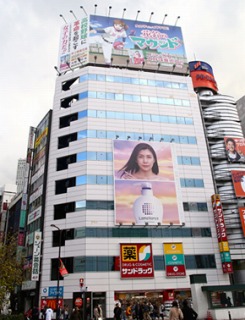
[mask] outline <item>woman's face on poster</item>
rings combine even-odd
[[[226,145],[228,151],[233,152],[235,151],[235,146],[233,142],[232,141],[228,141]]]
[[[154,156],[153,155],[150,150],[146,149],[144,150],[142,150],[138,153],[136,161],[139,167],[139,170],[145,172],[152,171],[152,168],[155,162]]]

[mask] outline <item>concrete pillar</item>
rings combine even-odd
[[[193,309],[198,313],[198,319],[204,319],[207,317],[208,303],[207,297],[206,293],[202,291],[201,287],[206,284],[207,284],[207,281],[206,274],[195,274],[190,276],[191,292],[193,305]]]

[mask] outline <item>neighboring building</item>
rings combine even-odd
[[[24,185],[25,168],[26,166],[26,159],[18,159],[17,172],[16,177],[17,193],[18,193],[22,192]]]
[[[238,113],[239,118],[241,122],[242,132],[243,130],[243,136],[245,136],[245,96],[241,97],[236,103],[236,105]]]
[[[105,318],[113,318],[114,302],[141,297],[165,302],[168,307],[173,299],[192,298],[200,318],[206,317],[208,308],[222,307],[229,291],[231,269],[223,268],[218,243],[211,200],[211,196],[217,192],[214,185],[199,102],[193,90],[192,82],[187,72],[187,64],[180,27],[176,27],[129,20],[122,21],[107,17],[91,16],[89,21],[85,18],[62,28],[59,74],[56,84],[52,121],[46,197],[46,204],[43,234],[43,248],[40,293],[41,307],[47,304],[56,309],[57,297],[60,304],[83,306],[86,316],[93,316],[93,308],[100,303]],[[226,288],[222,294],[218,291],[207,301],[195,283],[198,279],[210,286],[222,285]],[[150,147],[132,162],[131,166],[124,166],[134,148],[146,142]],[[113,24],[120,25],[120,37],[127,38],[125,43],[109,33]],[[149,164],[144,157],[156,164],[157,156],[158,168],[149,177]],[[70,275],[65,278],[59,278],[59,267],[65,267]],[[96,28],[98,24],[104,28],[103,39]],[[141,191],[146,200],[138,199]],[[88,35],[88,25],[93,32]],[[153,192],[155,197],[144,194]],[[137,161],[136,172],[132,169]],[[156,158],[153,153],[152,148],[156,151]]]
[[[190,68],[194,89],[197,92],[203,119],[213,173],[215,188],[215,192],[219,195],[222,206],[223,212],[222,222],[225,226],[226,239],[220,240],[220,249],[223,260],[223,265],[232,261],[233,268],[232,283],[237,284],[245,284],[245,207],[245,192],[242,188],[243,180],[245,173],[245,141],[242,130],[241,123],[245,119],[239,118],[237,110],[241,109],[242,98],[237,105],[233,97],[219,94],[211,66],[204,62],[194,61],[190,63]]]
[[[7,184],[0,188],[0,243],[5,241],[6,231],[8,227],[7,225],[8,221],[8,210],[9,202],[10,204],[12,198],[15,196],[17,189],[16,185],[8,184]]]
[[[28,185],[27,208],[25,224],[25,252],[24,275],[24,280],[22,284],[22,296],[24,308],[26,310],[38,304],[39,296],[39,277],[41,253],[41,241],[45,208],[46,181],[47,171],[47,165],[49,150],[49,143],[50,129],[52,114],[52,110],[50,110],[35,128],[32,132],[34,132],[34,136],[31,134],[29,138],[28,149],[28,155],[30,171],[28,175]]]

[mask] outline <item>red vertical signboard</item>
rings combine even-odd
[[[229,249],[229,245],[228,245],[226,229],[221,201],[220,196],[219,194],[215,194],[211,197],[214,216],[215,226],[216,226],[217,236],[219,244],[220,254],[221,254],[222,268],[224,273],[231,273],[233,272],[233,268],[230,256]]]

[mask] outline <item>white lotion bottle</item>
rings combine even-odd
[[[134,202],[133,206],[133,210],[135,218],[135,221],[136,225],[145,225],[146,223],[156,225],[154,224],[162,223],[163,217],[163,207],[162,203],[158,198],[153,195],[152,187],[151,183],[146,182],[142,184],[141,188],[141,196],[137,198]]]

